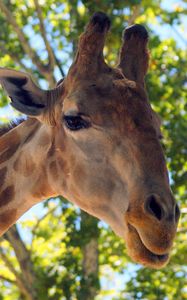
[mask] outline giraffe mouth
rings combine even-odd
[[[153,252],[149,249],[146,247],[139,234],[136,228],[130,224],[128,222],[128,232],[129,232],[127,240],[127,250],[130,257],[137,262],[138,262],[148,267],[156,269],[164,267],[167,263],[169,259],[169,253],[162,254],[158,254]]]

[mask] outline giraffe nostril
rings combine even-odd
[[[178,204],[176,204],[175,209],[175,219],[176,223],[178,223],[180,215],[180,210]]]
[[[155,195],[152,195],[148,197],[146,203],[146,207],[147,211],[153,215],[159,220],[161,220],[163,215],[163,210],[160,204],[159,204],[157,199]]]

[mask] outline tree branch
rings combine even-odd
[[[37,277],[34,272],[33,269],[32,261],[31,260],[30,253],[25,246],[24,242],[23,242],[17,229],[16,225],[15,225],[9,229],[4,235],[4,238],[10,243],[13,248],[23,276],[22,280],[25,288],[30,296],[31,297],[30,299],[34,300],[38,299],[38,292],[36,288]]]
[[[54,212],[57,208],[57,206],[54,207],[47,211],[47,213],[42,216],[37,222],[33,228],[32,230],[32,234],[36,234],[35,233],[40,224],[46,217]]]
[[[61,66],[60,62],[56,56],[55,54],[55,60],[56,64],[58,67],[63,78],[64,76],[65,78],[65,74]]]
[[[54,212],[57,208],[57,206],[54,207],[47,211],[47,213],[40,218],[35,225],[32,230],[33,240],[32,238],[31,249],[30,247],[31,251],[32,252],[33,243],[35,235],[35,233],[40,224],[46,217]]]
[[[3,44],[0,44],[0,50],[2,54],[6,55],[8,54],[13,61],[17,63],[20,67],[28,73],[30,74],[32,73],[32,69],[27,68],[21,60],[16,53],[10,52],[5,48]]]
[[[41,74],[43,71],[43,65],[42,65],[38,62],[39,58],[34,51],[30,46],[27,41],[23,32],[19,27],[15,20],[15,19],[11,13],[3,3],[4,2],[0,1],[0,7],[5,16],[8,23],[12,25],[15,32],[16,32],[19,39],[24,50],[26,54],[30,57],[34,64],[36,64],[41,71]]]
[[[12,264],[3,252],[3,250],[1,246],[0,249],[0,256],[3,261],[4,262],[6,266],[9,270],[15,277],[17,285],[22,293],[25,295],[27,300],[34,300],[34,298],[32,298],[30,294],[27,290],[24,283],[22,276],[17,272]]]
[[[54,86],[55,85],[55,81],[53,77],[53,75],[51,75],[51,71],[49,67],[49,65],[43,65],[40,60],[37,54],[30,46],[23,32],[18,25],[13,15],[12,14],[3,3],[4,2],[0,1],[0,8],[6,18],[6,20],[13,28],[13,29],[16,33],[24,51],[30,58],[32,61],[37,67],[39,71],[49,82],[51,86]]]
[[[53,70],[55,65],[55,63],[58,67],[63,78],[65,75],[60,63],[55,54],[52,47],[51,46],[47,38],[47,34],[45,28],[42,15],[42,11],[40,6],[38,0],[34,0],[35,5],[39,21],[40,31],[44,41],[46,48],[46,49],[48,53],[49,63],[51,70]]]
[[[55,63],[55,58],[53,50],[47,38],[47,34],[45,28],[42,15],[42,11],[40,6],[38,2],[38,0],[34,0],[35,8],[36,6],[36,11],[38,16],[40,29],[41,35],[44,41],[46,48],[46,49],[48,53],[49,64],[49,68],[52,72],[53,71]]]
[[[22,240],[17,229],[16,225],[14,225],[4,234],[4,238],[10,243],[13,248],[18,261],[23,274],[28,284],[32,286],[35,280],[36,280],[32,268],[32,264],[30,256],[30,253],[25,246],[25,245]]]
[[[187,228],[179,228],[177,231],[177,233],[183,233],[187,232]]]
[[[1,259],[2,259],[9,270],[13,273],[16,278],[19,278],[19,274],[18,273],[14,268],[13,266],[4,253],[2,247],[0,247],[0,255]]]
[[[0,279],[4,281],[6,281],[10,283],[14,284],[17,282],[14,280],[12,280],[2,275],[0,275]]]
[[[136,18],[140,15],[140,13],[141,5],[139,4],[133,7],[135,8],[132,9],[132,13],[128,20],[128,26],[129,26],[135,23]]]

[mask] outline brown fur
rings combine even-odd
[[[1,126],[0,129],[0,137],[2,136],[11,130],[16,127],[20,124],[26,120],[21,118],[20,119],[13,121],[7,124]]]
[[[20,173],[22,175],[27,177],[31,175],[35,169],[35,164],[32,157],[30,156],[24,156],[24,153],[22,152],[21,151],[19,156],[15,161],[13,167],[15,171]]]
[[[2,188],[3,185],[6,177],[7,171],[7,167],[3,167],[5,168],[0,169],[0,184]]]
[[[24,144],[29,143],[34,137],[37,130],[41,125],[39,122],[31,122],[31,125],[29,121],[29,126],[35,125],[28,135],[27,136],[25,140],[24,139]]]
[[[35,199],[43,199],[47,197],[47,195],[49,195],[52,190],[52,189],[49,183],[48,178],[47,171],[46,173],[45,168],[42,172],[42,177],[39,177],[37,180],[34,190],[32,194]]]
[[[7,161],[8,160],[12,157],[17,150],[20,145],[20,143],[18,142],[14,144],[13,145],[12,140],[10,146],[8,146],[8,148],[2,152],[0,154],[0,164]]]
[[[50,164],[49,169],[50,167],[50,171],[52,175],[54,178],[54,180],[58,180],[59,177],[58,172],[58,167],[56,161],[52,161]]]
[[[0,207],[2,207],[8,204],[13,200],[14,194],[14,187],[15,186],[11,185],[9,186],[8,186],[1,192],[0,197]]]
[[[1,232],[7,229],[7,227],[10,227],[14,222],[16,217],[17,209],[10,209],[6,211],[2,214],[0,214],[0,232]]]
[[[34,118],[28,118],[26,124],[27,127],[29,127],[34,125],[39,122]]]
[[[47,156],[50,158],[51,157],[55,154],[56,147],[55,142],[54,140],[53,140],[49,149],[48,152]]]
[[[50,137],[48,133],[43,134],[40,138],[39,143],[39,144],[42,148],[43,147],[49,144],[50,142]]]

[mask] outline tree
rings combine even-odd
[[[186,139],[187,125],[187,106],[186,91],[187,87],[186,68],[186,50],[178,47],[177,43],[173,39],[161,40],[155,30],[156,23],[162,25],[169,24],[177,33],[181,37],[177,30],[186,11],[185,1],[171,10],[163,7],[163,1],[132,0],[126,1],[93,1],[87,0],[77,1],[1,0],[0,5],[0,47],[1,53],[0,62],[1,66],[21,69],[30,73],[44,87],[54,87],[56,81],[64,77],[71,62],[78,37],[92,13],[99,10],[105,11],[111,18],[112,24],[112,30],[108,38],[105,49],[106,59],[111,65],[115,64],[120,45],[120,38],[123,28],[135,22],[146,25],[150,32],[150,41],[151,55],[150,70],[147,80],[148,93],[153,106],[163,119],[163,129],[164,135],[163,144],[166,150],[170,172],[172,187],[179,201],[183,211],[173,258],[169,266],[162,271],[151,271],[140,267],[124,289],[115,299],[163,299],[186,299],[186,263],[185,259],[186,243],[186,229],[187,225],[185,200],[187,192],[186,184],[187,172],[187,143]],[[21,226],[15,226],[6,234],[1,242],[0,255],[0,276],[1,280],[0,299],[6,300],[23,299],[104,299],[106,291],[99,291],[99,284],[104,266],[110,266],[113,272],[124,273],[129,259],[125,254],[123,242],[114,236],[109,228],[101,225],[98,221],[77,209],[63,199],[52,199],[44,203],[44,213],[31,221],[23,222]],[[7,97],[1,96],[1,106],[7,105]],[[178,286],[171,286],[174,279]],[[29,235],[29,239],[25,238],[24,232]],[[181,36],[185,45],[186,40]]]

